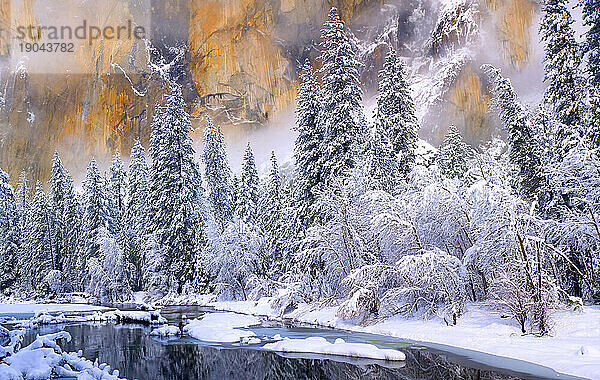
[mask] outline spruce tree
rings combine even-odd
[[[481,67],[488,75],[492,84],[493,106],[498,111],[500,120],[507,133],[509,149],[509,158],[512,165],[516,169],[515,187],[523,192],[526,197],[535,198],[546,186],[546,180],[543,174],[543,162],[537,132],[533,127],[524,108],[520,103],[510,81],[502,76],[499,70],[490,65],[485,65]]]
[[[283,216],[284,202],[284,195],[277,160],[274,151],[272,151],[270,160],[271,166],[267,180],[266,187],[261,203],[260,225],[266,240],[267,252],[263,265],[263,270],[268,273],[275,274],[281,274],[283,270],[282,265],[282,254],[285,249],[284,242],[283,230],[286,223]]]
[[[243,159],[237,203],[237,214],[245,223],[252,224],[256,221],[256,216],[259,197],[259,179],[254,157],[250,144],[248,142]]]
[[[438,150],[436,158],[436,162],[442,174],[443,174],[450,178],[455,178],[462,179],[467,171],[467,159],[470,154],[469,146],[464,142],[460,133],[454,125],[451,125],[448,130],[443,141]]]
[[[295,129],[298,133],[294,150],[295,172],[295,192],[294,196],[296,203],[298,221],[300,226],[307,227],[314,221],[313,208],[316,197],[314,190],[322,181],[322,176],[320,163],[322,154],[323,134],[322,125],[318,122],[321,108],[319,88],[313,71],[309,61],[307,61],[300,76],[301,82],[298,92]]]
[[[381,130],[385,132],[392,145],[393,150],[398,156],[399,171],[405,175],[411,170],[415,160],[415,150],[418,139],[417,129],[418,123],[415,114],[415,107],[406,78],[406,71],[402,62],[391,48],[385,59],[383,67],[379,74],[379,94],[377,100],[377,109],[375,122]]]
[[[586,139],[591,148],[600,147],[600,11],[600,0],[581,0],[584,25],[589,28],[585,35],[585,42],[584,51],[587,52],[587,62],[588,96],[590,105],[586,125]]]
[[[127,185],[127,175],[124,164],[121,158],[121,156],[118,150],[116,150],[111,163],[110,170],[110,179],[109,177],[110,190],[118,215],[118,221],[121,222],[125,212],[125,201]]]
[[[116,222],[114,219],[116,212],[112,209],[114,205],[108,191],[105,186],[105,181],[99,172],[96,161],[93,157],[87,168],[86,175],[83,186],[83,220],[82,259],[83,269],[85,269],[85,265],[90,258],[98,258],[100,246],[99,239],[104,230],[113,235],[117,234]]]
[[[38,181],[36,184],[35,193],[33,199],[27,224],[28,225],[26,243],[26,248],[27,256],[21,266],[23,276],[27,288],[35,292],[39,292],[43,290],[43,279],[50,270],[55,270],[55,253],[53,250],[54,245],[52,239],[51,212],[46,195],[43,190],[42,184]]]
[[[130,159],[129,172],[128,195],[124,220],[124,225],[127,230],[128,242],[126,250],[127,260],[133,264],[134,268],[133,278],[131,282],[135,290],[142,289],[142,269],[144,266],[144,261],[143,248],[147,217],[146,213],[148,192],[148,167],[146,162],[145,151],[139,140],[136,140],[131,152]]]
[[[150,184],[147,203],[150,207],[148,217],[148,233],[153,234],[162,248],[169,275],[177,292],[182,293],[184,285],[194,283],[197,279],[196,272],[196,263],[205,243],[204,226],[201,214],[202,191],[199,167],[193,158],[194,150],[192,146],[190,117],[186,110],[180,85],[173,84],[165,98],[166,102],[165,106],[158,109],[154,119],[150,150],[151,161],[150,176]]]
[[[30,202],[30,193],[29,184],[26,172],[22,171],[20,175],[16,193],[15,195],[16,199],[16,206],[19,219],[19,225],[21,230],[24,231],[27,216],[29,212]]]
[[[328,183],[338,177],[347,175],[350,169],[356,166],[355,153],[362,142],[362,137],[366,135],[362,105],[362,92],[359,79],[359,66],[357,49],[344,27],[344,23],[340,18],[336,8],[332,8],[322,30],[321,36],[322,42],[322,52],[321,59],[323,64],[322,71],[322,110],[319,120],[325,135],[321,147],[323,153],[320,162],[324,182]]]
[[[232,220],[235,209],[235,205],[233,202],[233,194],[231,182],[231,171],[227,159],[223,134],[219,126],[214,126],[211,119],[207,117],[208,123],[204,135],[204,152],[205,174],[207,184],[208,198],[217,225],[221,232],[224,231],[228,223]]]
[[[367,154],[367,170],[368,176],[372,189],[385,191],[389,193],[393,192],[399,172],[397,157],[388,138],[387,134],[382,128],[382,124],[376,123],[371,132],[369,143],[369,148]]]
[[[589,29],[586,33],[585,50],[588,54],[588,60],[587,60],[589,80],[591,86],[596,89],[600,88],[600,11],[600,0],[581,0],[584,23]]]
[[[545,72],[545,81],[548,85],[545,94],[545,101],[551,105],[555,112],[555,116],[563,125],[558,131],[557,138],[563,142],[564,149],[560,153],[561,158],[577,142],[581,134],[580,130],[582,118],[585,112],[583,101],[582,86],[582,81],[579,75],[579,68],[582,58],[580,48],[575,38],[575,33],[572,27],[574,21],[567,7],[566,0],[545,0],[543,6],[544,16],[540,28],[541,39],[545,46],[544,64]]]
[[[21,231],[19,227],[19,218],[13,189],[9,182],[9,176],[0,168],[0,291],[4,290],[14,285],[19,275],[18,267],[18,262],[21,246]]]
[[[74,192],[72,179],[68,172],[64,167],[60,159],[58,152],[54,152],[51,179],[50,202],[53,213],[55,235],[54,244],[54,251],[57,252],[57,269],[62,271],[65,276],[71,284],[76,284],[80,282],[78,278],[79,274],[77,269],[79,240],[81,227],[81,221],[76,196]]]

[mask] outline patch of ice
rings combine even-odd
[[[381,360],[401,361],[406,359],[405,354],[400,351],[389,349],[381,349],[371,344],[361,343],[348,343],[340,338],[336,339],[334,343],[328,342],[325,338],[319,337],[311,337],[303,339],[293,339],[285,338],[277,342],[266,344],[263,348],[267,350],[282,352],[311,353],[366,358]]]
[[[239,329],[261,324],[257,317],[246,315],[242,315],[234,313],[212,313],[203,316],[201,319],[195,319],[182,329],[185,333],[196,339],[207,342],[234,343],[240,342],[242,338],[254,337],[257,335],[251,331]]]

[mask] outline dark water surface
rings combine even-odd
[[[526,379],[550,378],[567,379],[572,377],[560,375],[550,369],[523,362],[463,350],[443,351],[444,347],[425,347],[396,339],[361,333],[351,333],[339,330],[284,326],[275,323],[252,329],[259,337],[271,337],[276,334],[289,337],[300,338],[311,336],[321,336],[330,340],[342,338],[349,342],[367,342],[386,348],[398,348],[407,354],[407,360],[403,362],[391,362],[307,354],[280,354],[261,350],[261,345],[229,345],[206,344],[188,337],[172,339],[159,339],[149,335],[151,327],[133,324],[78,323],[66,326],[48,326],[29,332],[26,338],[26,344],[35,338],[36,333],[43,334],[59,331],[63,328],[71,334],[72,341],[60,344],[67,351],[82,351],[86,358],[107,363],[120,371],[120,376],[130,379],[303,379]],[[180,325],[183,315],[191,319],[203,314],[207,310],[195,307],[172,307],[160,311],[172,325]]]

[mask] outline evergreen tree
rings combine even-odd
[[[377,99],[376,123],[380,129],[386,133],[394,151],[398,156],[399,171],[405,175],[411,170],[415,160],[415,150],[418,139],[417,131],[418,123],[415,114],[415,107],[406,78],[406,72],[402,61],[398,59],[394,50],[390,49],[385,59],[383,67],[379,74],[379,95]]]
[[[147,217],[146,213],[148,192],[148,167],[146,162],[145,151],[139,140],[136,140],[131,152],[129,170],[130,176],[129,181],[128,194],[124,224],[128,232],[128,242],[126,250],[126,254],[129,262],[133,264],[134,268],[132,283],[135,290],[142,289],[142,269],[144,266],[144,257],[143,253],[144,240]]]
[[[321,34],[322,44],[322,105],[319,121],[324,132],[324,138],[321,147],[323,153],[321,157],[322,177],[326,183],[338,177],[347,175],[349,170],[356,166],[355,157],[355,152],[362,141],[361,136],[365,137],[364,118],[362,107],[362,92],[359,79],[359,68],[360,64],[357,59],[357,49],[344,28],[344,23],[340,18],[336,8],[332,8]]]
[[[74,190],[72,178],[67,174],[67,180],[62,221],[63,231],[61,235],[63,240],[63,269],[64,275],[73,290],[83,290],[81,287],[83,274],[80,270],[81,266],[81,260],[82,218],[78,198]]]
[[[600,0],[582,0],[581,2],[583,6],[582,9],[584,23],[589,29],[585,35],[586,39],[585,46],[585,50],[588,54],[587,69],[589,77],[589,81],[591,86],[596,89],[600,88],[600,11]]]
[[[586,126],[586,139],[591,147],[600,147],[600,11],[600,0],[581,0],[584,25],[589,28],[585,35],[585,45],[584,49],[587,54],[588,95],[590,106]]]
[[[295,194],[297,217],[301,226],[308,227],[314,219],[312,210],[316,197],[314,190],[322,180],[321,168],[320,164],[322,152],[323,134],[322,126],[318,121],[321,107],[320,98],[320,92],[310,62],[306,61],[301,76],[301,83],[298,93],[296,113],[296,123],[295,128],[298,134],[295,144],[294,154],[295,168]]]
[[[51,179],[50,204],[53,212],[54,230],[54,250],[57,254],[57,261],[56,265],[57,269],[63,271],[70,284],[77,284],[79,275],[77,267],[78,259],[78,252],[81,223],[77,201],[74,191],[72,178],[64,167],[60,159],[58,152],[54,152]]]
[[[381,190],[392,193],[399,173],[397,159],[387,135],[383,129],[381,124],[376,123],[371,132],[369,143],[369,149],[367,153],[367,171],[371,187],[377,190]]]
[[[544,67],[546,72],[545,79],[548,85],[545,94],[545,99],[554,109],[557,118],[563,125],[557,132],[559,133],[556,137],[562,141],[565,148],[560,154],[561,157],[576,143],[580,135],[581,119],[584,115],[584,110],[581,80],[578,73],[582,58],[579,46],[575,38],[575,33],[572,27],[573,19],[569,11],[565,0],[545,0],[543,6],[544,16],[540,28],[541,38],[545,45]]]
[[[181,86],[172,85],[166,97],[166,104],[164,108],[159,108],[154,120],[151,138],[150,153],[151,157],[150,184],[148,196],[149,211],[147,232],[155,235],[157,241],[163,249],[168,273],[178,294],[183,291],[184,285],[194,283],[197,279],[195,271],[198,258],[205,243],[204,232],[204,225],[201,214],[202,191],[200,170],[193,158],[194,152],[192,145],[190,117],[186,111]]]
[[[100,174],[98,168],[96,161],[93,157],[88,166],[83,186],[83,237],[82,258],[82,263],[84,268],[88,260],[93,257],[98,258],[100,246],[99,239],[104,230],[113,235],[117,234],[116,222],[114,219],[116,212],[112,210],[113,204],[109,193],[105,187],[105,181]]]
[[[19,219],[15,197],[13,189],[9,182],[9,176],[0,168],[0,291],[11,287],[16,281],[18,277],[18,262],[21,245],[21,231],[19,227]]]
[[[508,135],[509,153],[510,161],[516,171],[516,188],[523,191],[527,197],[534,197],[539,194],[542,189],[546,188],[546,180],[543,175],[543,169],[541,151],[538,141],[538,136],[531,123],[524,108],[520,103],[510,81],[502,76],[499,71],[490,65],[485,65],[481,67],[488,74],[492,83],[493,105],[499,113],[500,120]]]
[[[109,181],[111,194],[117,211],[118,211],[118,220],[121,221],[125,213],[125,200],[127,185],[127,174],[122,160],[118,150],[116,150],[111,163],[110,170],[110,177]]]
[[[46,195],[43,190],[41,182],[37,181],[36,187],[27,224],[28,226],[27,233],[26,248],[27,256],[22,264],[22,275],[25,280],[26,287],[37,292],[43,291],[43,280],[49,271],[56,269],[54,265],[55,261],[55,253],[53,250],[54,245],[52,238],[51,212]]]
[[[52,220],[53,222],[53,229],[55,236],[53,250],[57,253],[56,262],[55,264],[58,270],[62,270],[64,246],[63,248],[64,240],[62,234],[64,232],[63,223],[63,218],[66,187],[66,171],[56,150],[53,157],[50,184],[50,192],[49,196],[50,200],[50,205],[53,212]]]
[[[29,213],[30,201],[30,191],[27,176],[25,171],[22,171],[20,175],[16,193],[16,207],[19,219],[19,226],[21,231],[25,231],[26,219]]]
[[[285,249],[284,242],[283,230],[286,224],[284,220],[283,212],[284,206],[284,197],[279,169],[276,157],[274,151],[272,151],[270,160],[271,166],[267,180],[266,189],[262,201],[260,225],[266,240],[267,254],[265,259],[262,265],[265,272],[273,272],[279,274],[283,273],[282,262],[282,254]]]
[[[441,172],[445,175],[451,178],[457,178],[462,179],[468,169],[467,160],[470,154],[469,146],[464,142],[460,133],[454,125],[451,125],[448,130],[436,156],[436,162]]]
[[[210,118],[208,118],[208,124],[204,136],[204,152],[205,174],[207,184],[208,198],[218,227],[222,233],[228,224],[233,218],[233,214],[235,210],[235,205],[233,202],[233,194],[231,183],[231,172],[226,155],[224,138],[221,130],[219,126],[214,126]]]
[[[237,213],[241,220],[248,224],[253,224],[256,219],[257,208],[259,199],[259,179],[254,157],[250,144],[248,143],[243,159],[237,203]]]

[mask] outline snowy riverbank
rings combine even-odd
[[[514,321],[503,318],[483,305],[475,304],[469,306],[469,311],[459,319],[457,326],[447,326],[443,319],[420,320],[395,317],[367,326],[359,326],[336,317],[337,307],[329,307],[318,309],[303,304],[296,310],[282,317],[271,307],[269,298],[264,298],[258,301],[230,302],[212,302],[207,305],[222,310],[267,317],[278,320],[284,319],[304,323],[383,335],[476,351],[509,358],[530,362],[551,368],[558,372],[581,377],[596,379],[600,378],[600,307],[584,307],[582,312],[559,311],[554,314],[554,327],[552,336],[546,337],[523,336]]]

